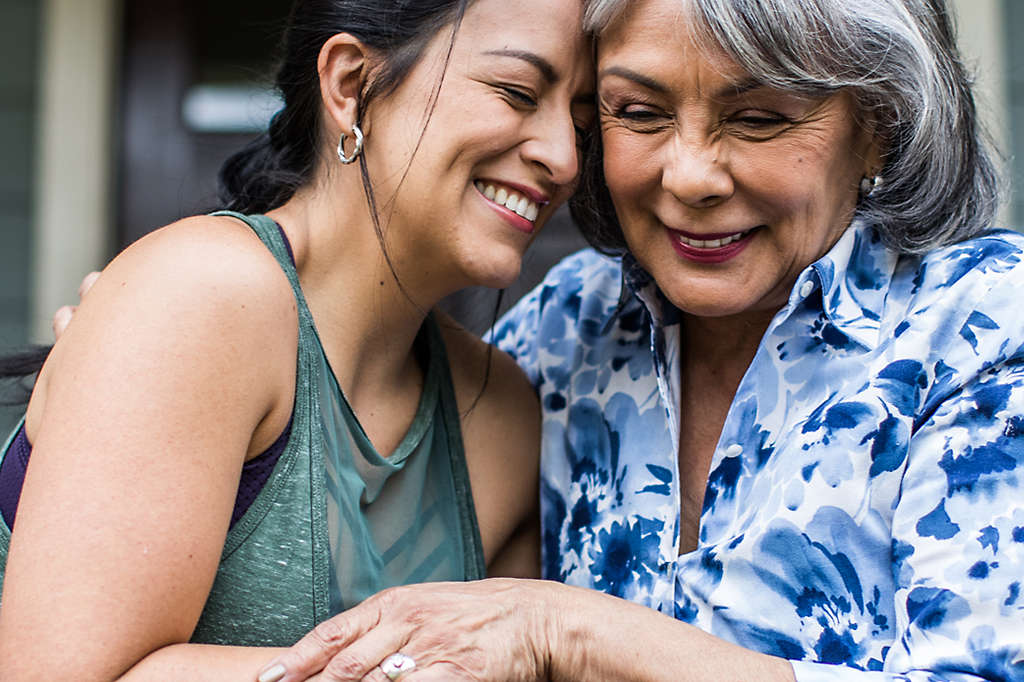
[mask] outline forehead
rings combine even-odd
[[[635,69],[662,69],[681,70],[702,67],[729,81],[743,82],[749,80],[749,75],[720,49],[699,40],[688,0],[630,0],[625,9],[601,34],[597,42],[598,70],[612,62],[627,62]]]
[[[569,55],[575,58],[585,47],[589,47],[589,40],[582,30],[583,13],[582,0],[476,0],[470,4],[459,30],[458,42],[464,47],[479,47],[481,52],[493,48],[495,44],[512,49],[528,46],[535,52],[540,51]]]

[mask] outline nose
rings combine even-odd
[[[666,156],[663,162],[662,187],[683,203],[694,208],[713,206],[728,198],[734,191],[733,179],[725,163],[719,158],[721,149],[715,139],[709,139],[702,133],[679,133],[674,136],[672,145],[666,145],[664,152]]]
[[[545,180],[556,185],[569,185],[575,181],[579,172],[580,152],[577,142],[577,135],[573,119],[568,111],[562,112],[551,112],[543,116],[537,116],[533,122],[531,136],[520,146],[522,158],[529,163],[540,166],[545,176]]]

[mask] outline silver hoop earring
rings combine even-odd
[[[872,196],[876,190],[881,184],[882,181],[880,175],[875,175],[870,177],[865,176],[861,179],[859,188],[860,190],[861,197],[864,198]]]
[[[362,152],[364,136],[358,124],[353,124],[353,133],[355,142],[355,146],[351,155],[347,156],[344,149],[344,145],[347,135],[342,132],[340,138],[337,151],[338,156],[342,164],[348,165],[356,161]]]

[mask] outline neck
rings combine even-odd
[[[749,314],[716,318],[684,316],[682,330],[682,366],[684,372],[714,377],[716,383],[720,383],[734,392],[753,359],[762,338],[774,316],[772,312]]]
[[[333,182],[330,190],[313,188],[301,190],[285,205],[268,213],[283,227],[293,247],[299,279],[329,360],[342,388],[351,400],[359,401],[359,393],[370,393],[406,385],[411,374],[418,372],[412,352],[413,343],[426,315],[448,291],[439,286],[422,287],[413,273],[396,277],[385,256],[360,186],[352,181],[339,189],[343,183]],[[392,248],[387,251],[398,261]]]

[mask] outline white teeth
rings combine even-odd
[[[496,188],[491,184],[484,185],[481,181],[475,181],[475,186],[487,199],[505,207],[520,216],[532,222],[536,220],[540,211],[540,206],[526,197],[501,187]]]
[[[709,240],[701,240],[691,239],[677,234],[677,239],[684,244],[696,248],[719,248],[737,241],[745,236],[749,231],[737,233],[724,238]]]

